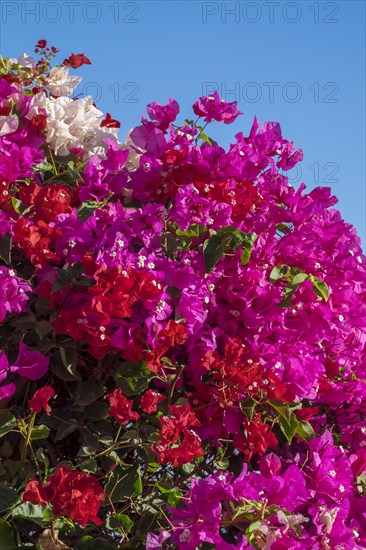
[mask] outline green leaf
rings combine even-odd
[[[15,503],[18,498],[18,494],[14,487],[9,484],[9,483],[4,481],[0,483],[0,512],[3,512],[9,509],[11,505]]]
[[[33,167],[33,171],[34,173],[45,172],[50,172],[54,173],[54,167],[51,163],[47,162],[43,162],[38,164]]]
[[[300,284],[304,281],[308,279],[308,275],[306,273],[302,272],[301,272],[297,274],[292,278],[292,284],[296,286]]]
[[[61,279],[55,279],[53,283],[51,289],[51,294],[55,294],[57,292],[61,290],[65,287],[66,283],[67,282]]]
[[[323,281],[316,277],[311,275],[310,280],[312,281],[313,287],[314,292],[321,298],[322,298],[326,301],[328,301],[329,297],[329,288],[327,284]]]
[[[59,351],[56,352],[51,355],[50,367],[52,371],[56,376],[62,380],[67,381],[71,381],[80,380],[81,377],[77,370],[77,350],[73,347],[60,347]]]
[[[60,441],[75,431],[80,427],[76,420],[71,419],[69,422],[61,424],[57,430],[55,438],[56,441]]]
[[[1,547],[5,550],[18,550],[17,538],[15,530],[9,523],[2,519],[0,519],[0,537]]]
[[[275,266],[272,270],[269,276],[270,282],[273,283],[278,280],[282,279],[283,275],[288,272],[288,267],[285,263],[281,265]]]
[[[68,171],[72,179],[72,180],[76,181],[79,175],[79,172],[76,165],[74,161],[69,161],[67,165],[68,169]]]
[[[93,213],[94,212],[100,208],[101,208],[106,205],[109,199],[109,197],[102,201],[98,201],[90,200],[83,202],[78,209],[78,219],[81,221],[86,221]]]
[[[45,320],[38,320],[40,321],[36,321],[34,325],[34,329],[36,333],[40,339],[41,340],[48,334],[53,330],[52,324]]]
[[[21,214],[22,208],[23,205],[21,201],[15,197],[11,197],[11,200],[14,211],[18,214]]]
[[[84,462],[82,466],[80,466],[80,470],[90,473],[96,473],[98,468],[98,464],[96,460],[92,458],[90,458],[90,459]]]
[[[305,440],[307,441],[315,437],[315,433],[310,423],[308,422],[299,422],[297,429],[297,434]]]
[[[281,430],[290,444],[295,434],[297,433],[299,425],[300,424],[295,415],[290,409],[289,405],[277,399],[273,399],[266,402],[280,415],[278,419]]]
[[[30,440],[32,441],[36,440],[45,439],[47,438],[50,432],[50,428],[43,424],[36,426],[32,429]]]
[[[175,234],[180,237],[181,236],[190,238],[197,237],[199,232],[197,223],[193,225],[191,225],[187,230],[183,231],[179,229],[176,229]]]
[[[279,414],[279,416],[284,418],[285,420],[289,422],[291,417],[292,412],[291,411],[288,405],[279,399],[271,399],[266,402]]]
[[[54,526],[55,530],[66,531],[68,531],[75,530],[75,526],[74,522],[70,519],[65,517],[58,517],[55,521]]]
[[[123,469],[119,466],[116,466],[113,470],[109,479],[105,487],[105,493],[110,497],[112,502],[123,502],[128,498],[142,493],[142,482],[140,472],[140,465],[137,464],[127,469]]]
[[[104,390],[103,385],[92,376],[87,380],[79,383],[77,389],[76,398],[76,402],[80,405],[88,405],[95,401],[100,397],[104,395]]]
[[[176,487],[171,487],[168,483],[160,482],[156,482],[155,485],[163,496],[164,501],[166,501],[170,506],[176,507],[179,501],[183,496],[180,490]]]
[[[111,516],[107,519],[106,524],[107,529],[114,531],[121,532],[127,534],[130,532],[133,525],[133,521],[125,514],[116,514]]]
[[[282,299],[279,305],[283,308],[288,308],[292,306],[292,299],[291,299],[296,289],[296,286],[288,285],[284,288],[284,294]]]
[[[6,264],[10,264],[11,262],[11,257],[12,239],[12,235],[9,233],[0,237],[0,259],[2,259]]]
[[[203,247],[204,255],[204,261],[206,268],[206,272],[209,273],[211,272],[217,263],[222,257],[224,255],[225,245],[221,238],[217,235],[213,235],[208,239],[204,243]]]
[[[98,538],[94,538],[90,536],[86,535],[81,538],[75,545],[75,550],[118,550],[119,547],[117,543],[103,539]]]
[[[291,443],[292,440],[295,434],[297,433],[299,425],[299,421],[297,420],[295,415],[292,413],[290,413],[290,418],[288,421],[284,416],[280,416],[279,421],[280,427],[288,442]]]
[[[246,535],[250,535],[255,532],[258,531],[262,524],[262,522],[261,521],[257,521],[249,525],[249,526],[246,531]]]
[[[213,140],[206,135],[206,134],[201,132],[198,137],[207,143],[211,146],[213,145]]]
[[[12,512],[12,517],[25,519],[30,521],[45,528],[49,527],[51,523],[51,513],[49,508],[27,502],[24,502],[15,508]]]
[[[15,427],[17,423],[15,417],[11,414],[9,410],[5,409],[1,409],[3,410],[0,410],[0,437],[1,437],[9,432]]]
[[[86,432],[84,433],[83,434],[83,444],[80,448],[78,452],[78,456],[89,456],[97,450],[99,445],[99,439],[97,435],[92,433]]]
[[[252,245],[250,243],[246,242],[243,246],[243,249],[241,257],[241,265],[247,265],[250,259],[252,249]]]
[[[241,410],[245,413],[250,423],[252,420],[254,415],[255,407],[255,405],[258,403],[252,398],[249,397],[245,399],[239,404]]]
[[[108,405],[99,401],[95,401],[89,405],[84,409],[84,417],[93,420],[98,420],[102,419],[106,417],[109,409]]]
[[[129,395],[139,394],[143,392],[148,386],[153,374],[146,366],[146,362],[142,361],[135,363],[129,361],[125,361],[116,374],[116,380],[119,387]]]

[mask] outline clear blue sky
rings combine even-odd
[[[76,71],[85,79],[77,91],[99,96],[98,106],[122,122],[120,137],[138,123],[147,103],[156,100],[165,103],[170,96],[179,101],[183,118],[191,116],[190,108],[195,99],[213,89],[208,83],[216,83],[222,96],[229,101],[239,99],[239,108],[245,113],[232,125],[215,125],[210,134],[226,147],[237,131],[248,132],[254,115],[261,121],[280,121],[285,136],[304,150],[305,158],[300,172],[294,173],[292,179],[295,187],[303,180],[310,189],[318,184],[330,186],[339,198],[338,206],[345,220],[355,225],[362,239],[366,243],[365,228],[365,1],[244,1],[192,1],[54,0],[23,1],[1,0],[1,54],[14,57],[25,51],[31,54],[36,41],[42,37],[61,49],[60,62],[71,53],[86,53],[93,63]]]

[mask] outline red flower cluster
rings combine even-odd
[[[69,58],[68,58],[63,61],[63,65],[66,66],[73,68],[78,68],[83,65],[86,64],[91,64],[91,62],[87,56],[86,57],[83,53],[81,54],[71,54]]]
[[[101,127],[116,128],[120,128],[121,125],[119,121],[112,118],[110,114],[111,113],[106,113],[106,117],[105,118],[101,123]]]
[[[59,261],[58,255],[53,252],[56,240],[62,233],[58,230],[50,227],[48,223],[40,219],[36,224],[28,223],[24,217],[21,217],[14,225],[14,238],[16,244],[22,251],[27,258],[38,268],[45,266],[49,260]]]
[[[140,406],[143,411],[149,414],[154,414],[157,410],[158,404],[166,399],[165,397],[155,390],[149,389],[142,396],[140,400]]]
[[[66,516],[83,526],[87,524],[89,520],[98,525],[102,525],[102,521],[97,515],[100,505],[105,499],[104,491],[95,477],[82,472],[72,471],[65,465],[57,466],[55,473],[49,477],[46,484],[42,485],[40,481],[33,478],[28,481],[23,496],[23,501],[27,501],[45,506],[49,503],[52,505],[53,513],[58,516]]]
[[[247,433],[245,437],[242,432],[236,433],[233,439],[234,446],[239,450],[244,453],[244,460],[249,462],[252,457],[255,454],[263,455],[269,447],[276,447],[278,441],[274,434],[270,431],[270,426],[267,424],[262,422],[260,413],[257,413],[250,423],[246,418],[243,422],[243,426]]]
[[[51,411],[51,407],[48,403],[49,399],[55,395],[55,391],[52,387],[48,386],[44,386],[35,392],[33,398],[28,401],[29,406],[34,413],[37,413],[44,409],[47,415],[50,415]]]
[[[201,366],[213,372],[213,378],[216,382],[219,391],[218,396],[219,403],[224,407],[241,401],[244,395],[256,396],[261,398],[274,399],[281,399],[285,402],[292,402],[293,396],[287,388],[285,384],[281,383],[276,373],[270,371],[266,372],[264,368],[259,362],[245,356],[249,350],[244,345],[240,338],[235,338],[228,342],[224,348],[225,354],[221,360],[217,353],[207,353],[201,358],[200,363]]]
[[[159,372],[163,367],[160,358],[167,355],[168,350],[176,345],[182,345],[187,339],[187,330],[185,326],[170,319],[164,329],[160,330],[157,334],[156,339],[157,344],[154,350],[145,353],[141,352],[137,360],[143,359],[147,362],[147,367],[153,372]],[[122,354],[127,360],[126,351]]]
[[[114,417],[117,422],[121,424],[126,424],[131,421],[137,421],[139,417],[138,413],[132,411],[133,400],[127,400],[127,399],[119,388],[117,388],[111,393],[106,395],[106,397],[109,401],[109,404],[111,408],[110,415]]]
[[[189,404],[181,407],[173,406],[168,406],[173,414],[171,417],[164,416],[159,418],[162,427],[159,431],[160,439],[152,446],[152,450],[157,454],[159,462],[163,464],[170,462],[175,467],[191,462],[197,457],[205,455],[201,445],[201,440],[195,432],[189,427],[201,425],[193,411],[191,411]]]
[[[144,306],[147,302],[156,301],[161,295],[162,289],[152,283],[156,280],[145,272],[137,272],[128,267],[125,271],[120,268],[105,269],[100,267],[92,261],[84,260],[83,265],[86,274],[94,279],[96,285],[88,287],[87,292],[79,293],[71,293],[63,303],[63,307],[54,323],[54,329],[56,333],[66,333],[76,340],[85,340],[89,346],[89,351],[95,358],[102,359],[111,349],[112,324],[115,319],[130,319],[133,314],[133,305],[140,301]],[[125,359],[130,359],[124,354]],[[142,354],[140,348],[138,354]]]
[[[56,241],[61,236],[61,231],[54,228],[50,227],[49,222],[53,221],[57,215],[70,213],[77,197],[77,192],[65,184],[57,183],[44,187],[34,184],[19,187],[19,198],[25,207],[31,209],[31,216],[27,221],[25,217],[20,217],[14,225],[14,231],[15,241],[18,246],[32,263],[38,267],[42,267],[46,265],[49,260],[60,261],[59,256],[54,252]]]

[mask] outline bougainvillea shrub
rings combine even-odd
[[[35,57],[2,58],[0,70],[0,371],[1,539],[4,549],[84,550],[167,549],[363,550],[366,546],[366,262],[355,229],[341,218],[329,187],[293,189],[285,173],[303,159],[303,152],[282,136],[279,123],[254,121],[248,136],[238,132],[227,151],[209,136],[208,124],[230,124],[241,114],[236,104],[223,101],[218,94],[199,98],[185,120],[173,98],[165,105],[150,102],[140,124],[128,133],[125,143],[118,140],[119,121],[97,109],[92,98],[76,95],[80,79],[72,71],[90,60],[83,54],[74,54],[56,66],[57,49],[40,39]]]

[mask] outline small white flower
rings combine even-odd
[[[138,264],[137,264],[140,268],[144,267],[145,262],[146,258],[147,257],[142,255],[138,257]]]
[[[182,542],[189,542],[191,538],[190,532],[187,528],[183,530],[179,537],[179,541]]]
[[[230,313],[235,317],[236,317],[240,316],[240,312],[237,310],[230,310]]]
[[[69,71],[67,67],[63,66],[53,67],[50,72],[49,76],[46,80],[46,85],[50,90],[53,96],[59,97],[64,96],[69,97],[82,80],[81,77],[69,75]]]
[[[155,268],[155,264],[153,262],[149,262],[147,265],[147,266],[149,269],[153,269]]]
[[[166,303],[162,300],[160,300],[157,305],[156,308],[157,313],[161,313],[163,311],[165,304]]]
[[[335,470],[331,470],[329,473],[329,474],[331,477],[335,477],[336,475],[336,471]]]
[[[344,321],[344,317],[341,313],[338,317],[339,321],[343,322]]]

